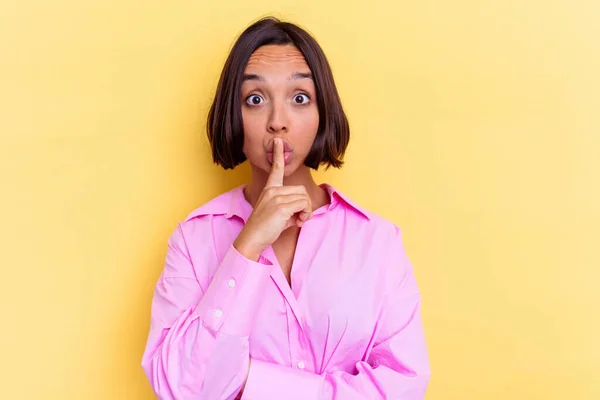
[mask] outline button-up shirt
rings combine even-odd
[[[360,207],[330,185],[323,184],[330,197],[330,203],[314,211],[313,217],[301,228],[291,270],[291,285],[286,279],[272,248],[268,248],[256,262],[243,257],[232,244],[252,212],[252,207],[246,200],[241,186],[212,200],[193,212],[179,224],[169,239],[165,266],[156,284],[151,311],[151,326],[142,364],[154,391],[162,399],[235,399],[247,379],[242,399],[255,400],[359,400],[390,399],[423,400],[429,378],[429,365],[420,312],[421,299],[411,264],[403,246],[400,228],[385,219]]]

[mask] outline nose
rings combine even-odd
[[[289,122],[288,118],[287,111],[284,104],[274,102],[273,106],[272,106],[267,124],[268,124],[267,129],[269,133],[275,134],[286,133],[288,130],[288,126]]]

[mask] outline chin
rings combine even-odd
[[[285,165],[284,170],[284,177],[287,177],[291,175],[297,171],[298,167],[295,163],[291,163],[287,165]],[[271,168],[271,164],[269,163],[267,163],[267,168],[266,172],[269,173],[270,173]]]

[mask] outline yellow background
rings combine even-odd
[[[199,204],[248,179],[248,168],[225,173],[211,164],[204,128],[205,115],[229,46],[248,23],[269,12],[307,26],[329,56],[354,133],[344,169],[318,174],[318,180],[333,183],[359,203],[402,226],[424,298],[424,317],[433,373],[427,400],[600,399],[600,26],[600,2],[568,0],[452,1],[251,1],[32,0],[2,2],[0,6],[0,136],[1,206],[0,373],[3,399],[153,399],[140,364],[149,324],[149,310],[153,287],[162,268],[167,239],[177,222]]]

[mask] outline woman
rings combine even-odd
[[[152,306],[152,323],[142,363],[154,390],[160,399],[246,399],[270,400],[423,399],[430,373],[420,314],[420,297],[410,263],[403,248],[400,230],[393,224],[359,206],[329,184],[317,185],[310,172],[322,165],[340,168],[350,133],[328,63],[319,45],[307,32],[294,25],[268,17],[253,24],[238,38],[225,64],[208,118],[208,134],[215,163],[230,169],[248,159],[252,173],[250,182],[216,198],[191,213],[177,228],[169,240],[165,266],[157,284]]]

